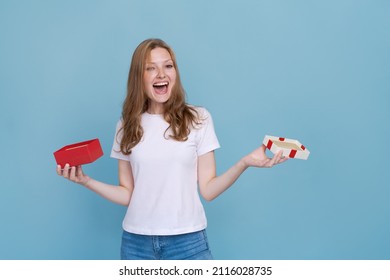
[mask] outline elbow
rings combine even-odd
[[[204,197],[202,198],[208,202],[210,202],[216,198],[217,196],[210,193],[205,192],[201,192],[201,196]]]
[[[214,189],[212,184],[208,183],[209,184],[204,183],[203,184],[199,184],[199,191],[201,195],[205,200],[209,202],[213,200],[217,197],[219,196],[219,194],[218,190]]]
[[[120,195],[118,199],[117,204],[121,205],[122,206],[128,207],[130,203],[132,195],[132,192],[133,188],[131,187],[127,187],[120,185],[119,187],[121,188],[123,192]]]
[[[130,201],[124,200],[126,201],[122,201],[118,203],[119,205],[127,207],[129,206]]]
[[[214,197],[202,197],[208,202],[210,202],[214,200],[216,198]]]

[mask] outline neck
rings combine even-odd
[[[158,104],[152,105],[154,104],[149,104],[147,111],[150,114],[162,114],[164,113],[164,109],[163,104]]]

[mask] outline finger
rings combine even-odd
[[[76,167],[74,166],[73,165],[70,169],[69,178],[71,181],[75,181],[76,179]]]
[[[83,171],[81,165],[80,165],[76,167],[76,175],[77,177],[85,175],[83,173]]]
[[[284,157],[280,159],[279,163],[282,163],[288,160],[289,158],[288,157]]]
[[[62,176],[62,174],[61,165],[57,165],[56,171],[58,175]]]
[[[281,155],[281,156],[278,161],[277,164],[282,163],[288,160],[290,158],[287,156],[283,156],[283,152]]]
[[[283,151],[279,151],[276,156],[275,164],[281,163],[280,162],[283,156]]]
[[[278,153],[274,155],[274,156],[269,163],[269,167],[271,167],[278,163],[282,155],[282,151],[279,151]]]
[[[275,157],[271,158],[267,164],[267,167],[271,168],[271,167],[275,165],[275,163],[276,157],[274,156]]]
[[[264,165],[264,167],[270,168],[271,166],[272,168],[273,163],[272,162],[272,158],[269,158]]]
[[[278,157],[278,154],[274,155],[270,160],[268,164],[270,168],[271,167],[275,164],[275,163]]]
[[[64,178],[68,179],[69,177],[69,164],[65,164],[64,169],[63,167],[63,172],[62,174]]]
[[[266,159],[259,161],[259,165],[257,166],[261,167],[265,167],[267,168],[272,167],[272,160],[274,159],[270,158],[266,158]]]

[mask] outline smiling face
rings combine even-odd
[[[174,66],[174,63],[170,54],[165,48],[158,47],[151,50],[149,55],[146,60],[143,76],[144,89],[148,98],[148,112],[152,114],[163,114],[163,104],[168,101],[171,96],[173,87],[174,87],[176,80],[176,70]]]

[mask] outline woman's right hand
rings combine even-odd
[[[76,166],[70,167],[70,165],[66,164],[62,170],[61,165],[57,165],[57,174],[75,183],[80,184],[85,186],[90,179],[90,177],[83,173],[83,171],[81,165],[80,166]]]

